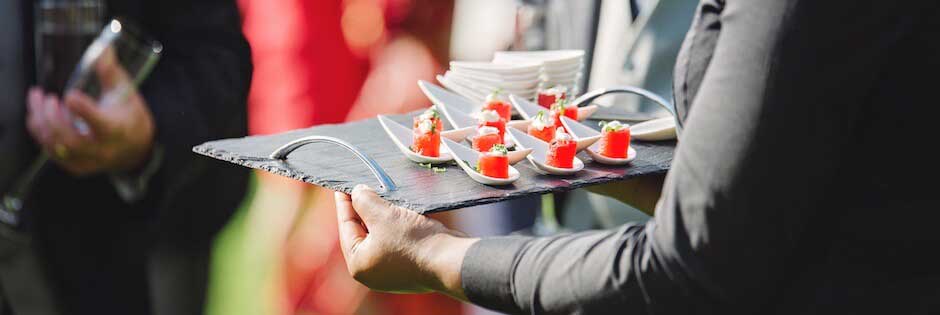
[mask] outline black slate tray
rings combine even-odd
[[[585,152],[578,155],[586,164],[585,169],[572,176],[555,176],[538,174],[528,160],[514,165],[521,172],[521,178],[509,186],[488,186],[475,182],[453,163],[445,165],[447,171],[439,173],[406,159],[383,130],[377,119],[373,118],[349,123],[319,126],[271,135],[212,141],[193,147],[194,152],[214,158],[288,177],[334,190],[350,193],[355,185],[362,183],[375,187],[380,184],[367,167],[350,152],[336,145],[325,143],[308,144],[291,153],[286,161],[261,160],[282,145],[301,137],[313,135],[330,136],[344,140],[356,146],[376,161],[398,185],[397,191],[379,193],[388,201],[420,213],[428,213],[456,209],[528,196],[568,190],[641,176],[666,173],[670,165],[676,141],[644,142],[634,140],[632,144],[639,156],[627,166],[607,166],[591,162],[590,158]],[[390,117],[409,126],[411,117],[421,112]]]

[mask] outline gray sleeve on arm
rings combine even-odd
[[[697,93],[654,219],[645,225],[628,225],[613,231],[588,232],[547,238],[495,238],[481,240],[468,251],[461,271],[464,290],[473,303],[511,313],[566,314],[618,313],[625,314],[651,313],[670,314],[737,312],[756,313],[772,299],[775,289],[799,273],[800,251],[813,246],[812,232],[820,228],[817,221],[839,167],[839,162],[858,125],[863,92],[874,83],[880,55],[892,45],[892,38],[905,24],[903,10],[884,7],[884,2],[812,1],[729,1],[719,14],[721,33]],[[793,158],[796,152],[812,152],[812,158]]]

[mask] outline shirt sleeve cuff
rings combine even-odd
[[[145,166],[138,172],[131,174],[111,174],[111,181],[122,200],[126,202],[131,203],[141,200],[147,194],[150,179],[159,169],[162,163],[163,157],[163,147],[155,144],[153,150],[152,154]]]
[[[498,311],[509,313],[520,313],[521,311],[514,298],[512,281],[519,255],[528,243],[530,237],[508,236],[506,237],[496,237],[483,239],[473,244],[467,252],[464,258],[461,269],[461,279],[464,292],[468,299],[475,304]]]

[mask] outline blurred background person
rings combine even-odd
[[[0,235],[0,314],[198,314],[204,310],[210,246],[216,231],[224,224],[242,196],[248,179],[246,171],[191,154],[191,146],[213,139],[243,136],[246,132],[245,102],[251,74],[249,49],[240,31],[241,20],[234,1],[37,1],[17,0],[3,2],[0,19],[7,26],[0,33],[3,59],[0,68],[0,95],[0,108],[25,122],[13,124],[3,119],[4,136],[26,137],[25,126],[32,141],[4,141],[3,153],[43,150],[53,159],[40,172],[17,220],[5,222]],[[163,44],[162,57],[147,80],[137,89],[131,89],[121,103],[111,106],[75,90],[64,92],[32,87],[38,81],[33,69],[50,60],[34,60],[34,32],[40,31],[35,10],[49,6],[84,8],[91,6],[103,13],[101,17],[121,16]],[[95,71],[103,83],[125,70],[114,63],[98,63]],[[84,119],[91,133],[82,132],[72,121],[71,115]],[[54,71],[69,73],[78,60],[72,60],[65,70],[56,62]],[[91,30],[100,30],[107,20],[89,21]],[[79,31],[65,28],[66,34]]]

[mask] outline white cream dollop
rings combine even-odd
[[[625,127],[629,127],[629,125],[624,124],[616,120],[613,121],[609,122],[608,122],[605,127],[610,129],[613,130],[619,130]]]
[[[508,154],[509,153],[503,150],[491,150],[487,152],[487,155],[494,156],[507,156]]]
[[[426,111],[419,116],[419,120],[430,120],[434,118],[435,114],[434,110],[432,109]]]
[[[421,120],[421,121],[418,126],[421,133],[426,134],[431,134],[434,128],[434,124],[432,120],[426,119],[425,120]]]
[[[483,136],[493,134],[498,134],[499,130],[497,128],[490,126],[482,126],[484,127],[479,127],[477,130],[478,135]]]
[[[556,129],[554,140],[561,140],[563,141],[566,140],[573,140],[572,136],[564,131],[563,128]]]
[[[547,115],[542,115],[540,119],[537,115],[537,117],[533,119],[532,125],[535,129],[540,130],[542,130],[547,127],[550,123],[548,120],[550,117]]]
[[[483,110],[480,114],[480,119],[485,122],[496,122],[500,120],[501,118],[499,114],[494,110]]]
[[[490,102],[497,101],[506,101],[505,96],[501,93],[495,92],[493,92],[488,95],[487,96],[485,101],[488,103]]]
[[[552,95],[558,97],[567,92],[567,88],[563,86],[554,86],[550,88],[542,91],[541,93],[545,95]]]

